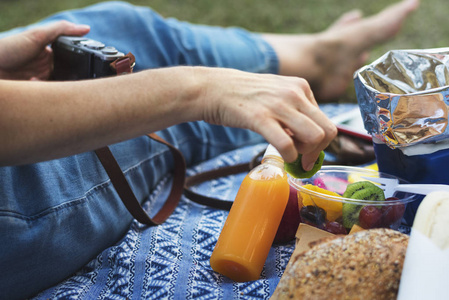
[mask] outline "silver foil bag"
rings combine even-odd
[[[449,91],[449,48],[439,48],[437,49],[411,50],[396,50],[388,52],[371,64],[363,67],[354,74],[355,89],[365,127],[369,134],[386,144],[391,148],[401,148],[422,143],[435,143],[449,138],[448,117]]]

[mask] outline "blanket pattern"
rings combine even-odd
[[[113,246],[105,250],[70,278],[36,296],[34,299],[204,299],[269,299],[276,287],[294,249],[294,241],[281,245],[274,245],[270,251],[265,265],[259,280],[243,283],[236,283],[213,271],[210,266],[209,259],[227,216],[228,212],[196,204],[183,196],[177,208],[167,221],[160,226],[148,227],[134,221],[123,239]],[[250,161],[252,157],[264,149],[267,144],[261,144],[232,151],[200,164],[188,170],[189,175],[227,165],[231,165]],[[246,174],[238,174],[205,182],[195,187],[196,192],[223,199],[234,199],[241,182]],[[156,212],[169,191],[171,177],[167,177],[157,187],[144,207],[147,212]],[[357,104],[327,105],[321,107],[325,113],[331,117],[354,108]],[[401,228],[406,232],[410,228]]]

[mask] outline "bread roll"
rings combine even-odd
[[[397,231],[382,228],[366,230],[345,236],[337,236],[332,239],[327,238],[324,242],[316,244],[308,251],[301,253],[294,253],[273,295],[271,300],[283,299],[396,299],[409,237]]]

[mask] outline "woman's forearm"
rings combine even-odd
[[[200,115],[193,104],[197,99],[198,90],[193,75],[193,68],[175,68],[154,70],[105,79],[69,82],[0,81],[0,139],[2,146],[0,150],[0,165],[8,165],[29,163],[61,157],[92,150],[103,146],[132,138],[168,127],[175,124],[198,119]]]
[[[264,136],[266,140],[277,148],[286,161],[294,161],[299,153],[303,153],[303,165],[311,168],[321,150],[325,148],[336,134],[336,128],[318,107],[308,84],[304,79],[263,74],[254,74],[231,69],[192,67],[174,67],[147,71],[111,78],[72,82],[46,82],[0,81],[0,165],[24,164],[62,157],[91,150],[185,122],[201,120],[215,124],[250,129]]]

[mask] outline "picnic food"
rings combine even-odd
[[[363,200],[367,200],[384,201],[385,199],[384,193],[382,189],[374,184],[370,182],[366,181],[360,181],[348,185],[344,194],[343,195],[344,198],[349,198]],[[343,211],[343,224],[346,228],[350,229],[353,225],[359,223],[359,219],[360,211],[365,207],[359,203],[351,203],[345,202],[342,209]],[[366,223],[375,223],[370,220],[370,221]]]
[[[284,167],[285,171],[293,177],[296,178],[309,178],[313,176],[316,172],[320,170],[324,160],[325,154],[322,150],[317,160],[315,162],[314,166],[311,171],[306,171],[303,169],[301,160],[302,158],[302,154],[299,154],[297,158],[294,162],[290,163],[285,162]]]
[[[403,216],[405,209],[405,204],[399,199],[395,197],[390,197],[386,199],[383,190],[375,184],[369,181],[359,181],[348,184],[342,196],[335,192],[327,190],[324,182],[316,181],[321,187],[311,184],[302,185],[298,193],[298,199],[300,210],[301,222],[317,227],[335,234],[347,234],[356,225],[366,229],[383,227],[388,228],[396,228]],[[369,203],[359,201],[360,199]]]
[[[405,205],[402,203],[398,203],[394,205],[382,206],[382,222],[384,226],[388,226],[399,221],[402,217],[405,211]],[[390,197],[386,199],[384,200],[386,201],[393,201],[400,200],[396,197]]]
[[[315,226],[319,228],[323,228],[326,221],[326,214],[325,210],[318,206],[312,205],[307,205],[309,206],[304,206],[300,209],[300,213],[301,221],[304,223]]]
[[[442,249],[445,249],[449,247],[449,235],[448,231],[449,225],[449,220],[448,216],[449,210],[449,192],[436,191],[429,194],[423,199],[418,208],[413,224],[413,228],[430,238],[433,242],[435,244]]]
[[[350,231],[349,234],[353,234],[359,231],[366,230],[360,226],[356,224],[354,225],[353,226]]]
[[[346,229],[341,223],[334,221],[327,221],[324,226],[324,229],[329,232],[335,234],[346,234],[348,233]]]
[[[360,182],[355,182],[348,185],[342,197],[348,198],[364,200],[372,200],[381,201],[385,200],[384,192],[380,187],[368,181],[358,181]]]
[[[366,205],[368,206],[363,206],[361,210],[360,211],[358,221],[359,219],[359,224],[364,228],[375,228],[379,227],[382,223],[382,213],[380,209],[375,206],[371,205]]]
[[[325,210],[326,214],[327,220],[331,221],[335,221],[337,219],[342,216],[342,202],[334,201],[322,198],[322,197],[312,195],[304,193],[302,193],[302,205],[307,206],[311,205],[315,205],[320,207]],[[336,197],[342,197],[338,193],[330,191],[320,187],[311,184],[303,185],[303,188],[319,193],[328,195]]]
[[[271,299],[273,300],[286,299],[396,299],[405,255],[409,239],[407,235],[390,229],[377,229],[363,230],[350,235],[327,238],[322,243],[315,243],[309,251],[294,253]]]

